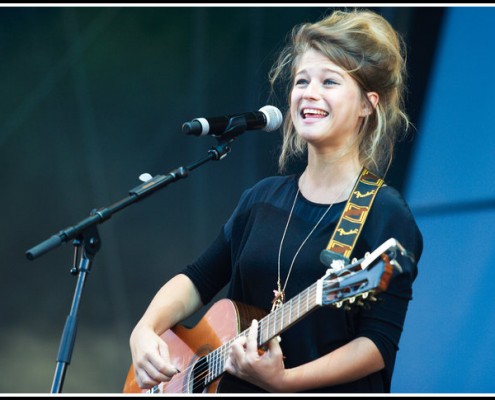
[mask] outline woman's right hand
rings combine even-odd
[[[152,300],[145,313],[130,335],[130,346],[136,382],[143,389],[148,389],[157,385],[161,382],[168,382],[179,370],[171,363],[168,346],[160,337],[160,332],[164,332],[191,315],[202,306],[200,295],[193,283],[186,275],[178,274],[163,285]]]
[[[157,385],[161,382],[168,382],[178,371],[176,367],[171,364],[169,356],[168,346],[154,331],[150,326],[138,324],[134,329],[130,338],[130,345],[136,381],[142,389],[148,389]]]

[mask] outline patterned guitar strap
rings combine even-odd
[[[373,174],[365,168],[363,168],[359,177],[346,204],[345,208],[326,248],[320,253],[320,261],[326,266],[337,270],[342,268],[349,263],[351,254],[363,227],[376,195],[384,181]]]

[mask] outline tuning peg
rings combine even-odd
[[[390,260],[390,264],[394,267],[400,272],[402,272],[403,271],[401,266],[395,259],[391,259],[393,260]]]

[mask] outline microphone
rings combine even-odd
[[[216,136],[221,136],[225,133],[232,119],[239,119],[245,122],[246,130],[253,130],[262,129],[269,132],[277,129],[281,126],[283,118],[279,109],[270,105],[266,105],[257,111],[216,117],[197,118],[183,124],[182,129],[183,133],[188,135],[203,136],[209,135]]]

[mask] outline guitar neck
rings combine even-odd
[[[270,340],[286,330],[309,313],[321,305],[317,300],[322,297],[317,295],[317,283],[315,283],[293,298],[283,305],[260,320],[259,325],[259,335],[258,342],[259,348],[265,344]],[[245,334],[246,336],[248,331],[247,330]]]
[[[258,336],[258,347],[265,345],[268,341],[277,336],[312,311],[320,306],[321,292],[321,285],[317,282],[312,285],[280,307],[263,318],[259,321]],[[247,337],[250,329],[247,329],[206,356],[208,365],[208,376],[206,379],[206,384],[210,383],[225,372],[225,364],[229,356],[230,348],[234,341],[241,337]]]

